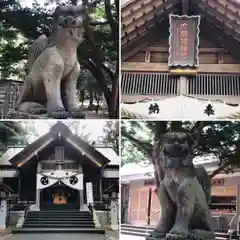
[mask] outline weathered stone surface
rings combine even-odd
[[[210,180],[207,175],[206,171],[202,168],[195,168],[192,162],[193,158],[192,154],[191,141],[188,134],[180,132],[177,133],[171,132],[164,135],[163,139],[161,141],[159,156],[155,156],[155,167],[160,168],[155,170],[157,173],[162,172],[161,177],[158,178],[157,193],[161,206],[160,220],[156,228],[151,234],[149,240],[160,239],[174,239],[183,240],[187,239],[192,240],[214,239],[214,234],[212,228],[212,224],[213,222],[207,201],[210,190]]]
[[[77,97],[76,85],[80,72],[80,66],[77,57],[77,47],[83,40],[84,30],[83,23],[86,16],[86,12],[83,6],[69,5],[57,7],[53,16],[55,20],[52,27],[54,29],[48,39],[45,35],[41,35],[33,44],[29,52],[28,63],[29,73],[25,80],[18,99],[17,106],[17,111],[26,113],[39,115],[47,113],[48,117],[53,118],[65,118],[69,117],[76,118],[84,118],[84,114],[80,110],[79,104]]]

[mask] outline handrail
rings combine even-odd
[[[96,228],[100,228],[101,226],[95,210],[94,205],[93,203],[89,203],[88,206],[89,209],[94,222],[94,224]]]
[[[145,219],[146,221],[161,211],[161,210],[154,212],[153,214],[149,216]],[[148,235],[149,231],[150,228],[146,228],[146,232]]]
[[[160,209],[159,211],[155,212],[151,215],[146,218],[145,220],[147,220],[153,216],[161,211]]]
[[[116,185],[114,184],[111,185],[107,188],[104,190],[103,189],[103,193],[104,193],[108,190],[112,188],[112,187]]]
[[[25,219],[28,213],[29,207],[29,203],[28,201],[24,210],[24,217]]]

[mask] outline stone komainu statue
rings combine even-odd
[[[67,6],[57,7],[53,15],[54,21],[53,20],[52,32],[48,38],[43,33],[32,45],[29,52],[28,63],[28,67],[29,73],[25,80],[17,102],[17,111],[25,113],[34,114],[48,113],[48,117],[60,118],[73,117],[78,118],[82,118],[85,116],[80,112],[79,103],[77,99],[76,85],[80,72],[80,66],[77,57],[77,47],[83,40],[84,30],[83,23],[86,17],[86,12],[84,6],[66,5]]]
[[[210,198],[210,191],[211,183],[206,171],[203,167],[195,167],[193,164],[193,158],[190,138],[188,134],[180,132],[170,132],[165,134],[159,145],[160,149],[157,155],[155,150],[154,162],[155,168],[155,174],[157,185],[157,193],[161,207],[161,211],[159,223],[148,239],[179,239],[190,240],[192,239],[211,240],[215,239],[212,227],[212,219],[210,211],[208,207],[208,202]]]

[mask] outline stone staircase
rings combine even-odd
[[[16,228],[12,230],[12,233],[71,233],[86,233],[105,234],[105,230],[99,228],[95,228],[94,222],[92,217],[89,211],[65,210],[42,210],[40,211],[29,211],[27,215],[21,228]]]
[[[153,231],[155,227],[151,226],[139,226],[127,224],[121,224],[121,234],[128,235],[143,237],[145,237],[149,235],[151,231]],[[230,238],[230,235],[226,232],[228,231],[215,231],[215,239],[218,240],[240,240],[240,236],[237,236],[236,234],[231,237],[233,238]]]

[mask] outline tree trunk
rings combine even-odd
[[[94,92],[90,91],[90,95],[89,98],[90,96],[89,103],[89,107],[93,106],[93,93]]]
[[[110,105],[108,105],[109,114],[109,118],[115,119],[119,117],[119,85],[118,72],[117,70],[116,74],[112,80],[112,85],[111,98]]]
[[[108,103],[107,101],[108,107],[108,111],[109,117],[110,119],[114,119],[118,118],[119,114],[119,105],[117,100],[117,104],[115,99],[115,101],[114,102],[114,97],[112,97]]]
[[[83,106],[85,98],[85,92],[86,91],[82,90],[80,92],[80,101],[82,105]]]

